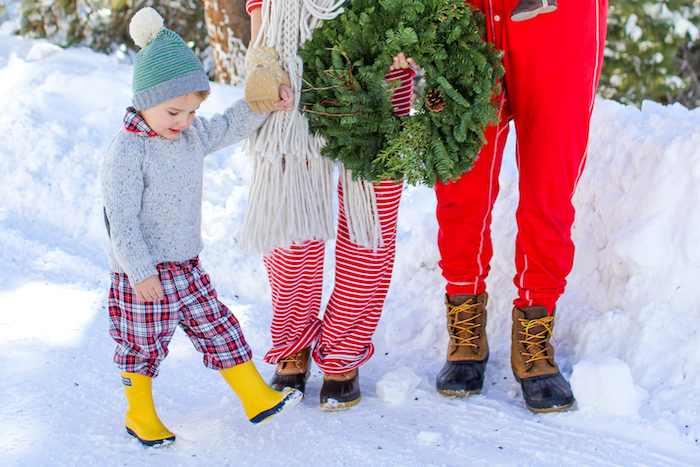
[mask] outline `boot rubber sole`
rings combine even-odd
[[[145,446],[149,447],[160,448],[168,447],[174,444],[176,437],[174,436],[162,439],[152,440],[146,440],[139,437],[134,431],[127,427],[126,428],[127,433],[135,438]]]
[[[447,396],[458,397],[466,397],[478,394],[481,392],[482,388],[477,389],[469,391],[463,390],[453,390],[436,388],[439,393]]]
[[[361,401],[361,397],[357,398],[359,399],[344,402],[340,402],[335,399],[328,399],[325,403],[321,403],[320,406],[321,410],[329,412],[346,410],[356,405]]]
[[[560,404],[554,404],[547,407],[538,407],[531,405],[525,396],[524,391],[523,392],[523,398],[528,409],[536,413],[548,413],[564,411],[570,408],[574,405],[575,401],[572,396],[571,402]],[[522,385],[522,381],[513,371],[516,381]]]
[[[296,389],[289,391],[289,392],[278,404],[271,408],[260,413],[254,417],[250,418],[250,422],[257,425],[264,422],[298,404],[303,398],[303,393]]]
[[[446,362],[436,379],[436,388],[439,393],[447,396],[456,397],[466,397],[478,394],[482,391],[483,387],[485,372],[485,368],[489,358],[490,353],[488,353],[483,361],[470,361]],[[460,380],[447,382],[441,382],[440,378],[446,366],[451,363],[457,365],[481,366],[481,379],[474,379],[467,381]]]
[[[526,401],[526,405],[531,412],[540,413],[549,413],[563,411],[568,409],[573,406],[574,402],[564,405],[557,406],[557,405],[547,408],[537,408],[530,406]]]
[[[295,376],[302,376],[302,374],[294,375],[280,375],[276,373],[275,374],[269,385],[274,389],[278,391],[283,391],[289,389],[296,389],[302,392],[302,399],[305,395],[305,388],[306,382],[310,375],[310,367],[305,374],[303,374],[303,385],[282,386],[283,383],[280,381],[276,381],[277,378],[281,379],[288,378]]]

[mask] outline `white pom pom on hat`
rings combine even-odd
[[[141,48],[143,48],[150,44],[158,35],[163,28],[164,20],[160,14],[154,9],[150,7],[145,7],[137,12],[133,17],[129,25],[129,32],[135,44]]]

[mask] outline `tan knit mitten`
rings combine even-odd
[[[270,112],[278,109],[273,104],[279,101],[279,87],[283,84],[287,86],[291,85],[290,80],[279,64],[275,50],[270,47],[259,46],[248,49],[245,60],[247,75],[244,88],[244,97],[253,112],[257,113]]]

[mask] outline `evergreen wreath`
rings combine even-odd
[[[317,29],[299,52],[304,62],[302,107],[308,118],[311,131],[322,135],[326,139],[323,155],[344,164],[356,178],[372,181],[384,179],[405,180],[411,184],[434,185],[437,180],[444,182],[456,179],[471,168],[485,141],[484,130],[488,124],[498,120],[498,108],[493,98],[500,89],[499,81],[503,74],[501,54],[483,39],[485,30],[483,14],[462,0],[349,0],[344,6],[345,12]],[[390,102],[391,90],[384,78],[394,58],[400,51],[413,58],[424,71],[425,92],[416,99],[412,116],[396,117]]]

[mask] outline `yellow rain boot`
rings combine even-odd
[[[226,381],[238,396],[250,421],[256,425],[289,408],[301,401],[303,393],[296,389],[288,389],[284,391],[277,391],[269,387],[259,374],[252,361],[251,360],[220,372]]]
[[[126,415],[126,429],[128,433],[136,438],[144,445],[160,447],[168,446],[174,443],[175,437],[162,423],[157,416],[152,399],[152,378],[134,373],[121,372],[122,380],[129,405]]]

